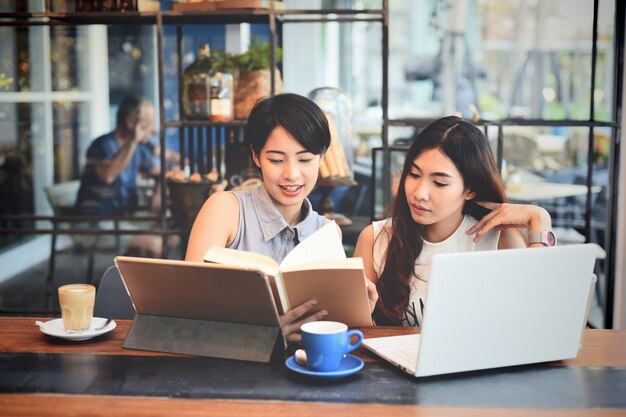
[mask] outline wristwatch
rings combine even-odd
[[[556,246],[557,242],[556,236],[552,230],[547,230],[549,231],[533,232],[529,233],[529,244],[536,243],[540,243],[544,246],[548,247],[552,247]]]

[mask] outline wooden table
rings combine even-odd
[[[43,335],[34,324],[35,318],[0,318],[0,416],[170,416],[245,415],[251,417],[263,415],[306,416],[342,415],[375,416],[393,415],[474,416],[619,416],[626,414],[626,331],[606,330],[586,330],[582,352],[572,360],[420,379],[412,378],[361,349],[356,352],[366,361],[365,368],[355,376],[331,382],[310,379],[291,373],[282,363],[264,364],[129,350],[122,347],[131,322],[120,320],[116,329],[107,335],[86,342],[68,342]],[[366,337],[410,333],[410,328],[363,328]]]

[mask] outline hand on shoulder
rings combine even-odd
[[[476,203],[492,211],[485,216],[466,232],[469,235],[475,233],[474,241],[477,242],[490,230],[501,230],[509,228],[523,228],[527,227],[532,231],[543,231],[551,229],[551,218],[548,212],[541,207],[533,205],[505,203],[481,202]]]

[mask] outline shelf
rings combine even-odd
[[[276,11],[275,13],[281,17],[283,23],[317,23],[340,22],[375,22],[384,23],[384,11],[376,9],[350,10],[338,9],[326,9],[322,10],[308,9],[300,10],[288,10]]]
[[[217,122],[198,120],[178,120],[174,121],[167,121],[163,123],[164,127],[168,128],[175,127],[173,128],[180,127],[240,127],[245,126],[246,122],[245,120],[235,120],[227,122]]]
[[[163,24],[199,24],[227,24],[250,23],[268,23],[270,18],[271,14],[268,10],[217,10],[208,12],[172,11],[162,11],[156,13],[162,15]]]
[[[0,26],[22,27],[71,25],[76,26],[99,25],[124,26],[155,26],[157,49],[157,60],[162,66],[165,27],[176,26],[177,54],[182,54],[182,39],[185,35],[182,27],[186,25],[214,25],[248,23],[268,25],[271,47],[281,47],[283,24],[312,23],[322,23],[373,22],[382,26],[383,83],[383,96],[382,103],[386,103],[388,41],[387,0],[383,0],[381,9],[256,9],[219,10],[205,11],[165,10],[150,12],[118,12],[114,11],[68,12],[53,11],[25,13],[0,13]],[[243,142],[243,130],[247,120],[235,120],[227,122],[214,122],[207,120],[166,120],[163,104],[164,84],[164,74],[161,66],[158,73],[158,85],[157,98],[161,120],[159,124],[159,147],[166,149],[166,131],[177,129],[181,155],[180,168],[203,174],[217,170],[221,177],[231,179],[252,168],[248,156],[249,151]],[[320,178],[317,184],[328,201],[333,187],[359,185],[351,178]],[[161,211],[158,219],[165,229],[158,231],[164,236],[170,233],[172,225],[166,224],[168,202],[165,193],[161,195]],[[182,60],[178,59],[178,74],[183,75]],[[165,169],[159,178],[162,183],[166,184]],[[382,129],[381,134],[386,144],[386,130]],[[166,163],[164,152],[160,157],[164,167]],[[332,213],[332,203],[327,203],[328,213]],[[275,54],[271,54],[272,62],[275,66]]]
[[[266,11],[255,11],[243,10],[238,11],[188,12],[167,11],[155,12],[101,12],[49,13],[0,13],[0,26],[33,25],[90,25],[94,24],[119,25],[139,24],[144,25],[155,25],[161,17],[162,24],[223,24],[246,23],[268,23],[270,14]]]
[[[262,9],[258,10],[238,9],[236,10],[192,11],[176,11],[166,10],[155,12],[65,12],[0,13],[0,26],[6,26],[65,25],[87,25],[96,24],[117,25],[140,24],[145,25],[156,24],[160,17],[163,24],[223,24],[246,23],[267,23],[272,15],[286,23],[303,22],[346,22],[373,21],[384,22],[384,11],[371,9],[359,10],[330,9],[320,10],[312,9],[290,10],[276,10]]]
[[[90,25],[94,24],[115,25],[127,25],[132,24],[151,25],[156,24],[158,12],[88,12],[72,13],[50,12],[48,13],[0,13],[0,26],[28,26],[45,25],[49,26],[54,25]]]

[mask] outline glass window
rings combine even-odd
[[[466,117],[472,117],[475,111],[483,119],[500,119],[506,117],[516,117],[540,119],[570,119],[585,120],[589,118],[593,28],[593,3],[574,0],[557,0],[520,2],[508,0],[470,0],[453,2],[433,0],[421,2],[399,1],[390,2],[390,113],[394,118],[434,116],[459,112]],[[599,1],[595,102],[597,119],[610,121],[612,101],[613,5],[611,1]]]
[[[34,26],[30,27],[0,27],[0,35],[4,41],[0,44],[0,127],[3,133],[0,137],[0,192],[2,199],[0,214],[19,215],[41,215],[50,213],[51,209],[45,198],[44,188],[48,185],[78,178],[81,168],[80,163],[91,133],[93,103],[104,98],[90,94],[92,76],[89,72],[97,69],[90,58],[89,39],[96,37],[97,30],[80,26]],[[15,237],[8,239],[14,241],[26,240],[24,236]],[[33,227],[27,222],[21,222],[17,227]],[[49,227],[45,222],[36,227]]]
[[[3,133],[0,140],[0,214],[32,214],[34,210],[32,167],[33,147],[31,126],[33,120],[41,110],[41,106],[21,103],[17,104],[0,103],[0,128]]]

